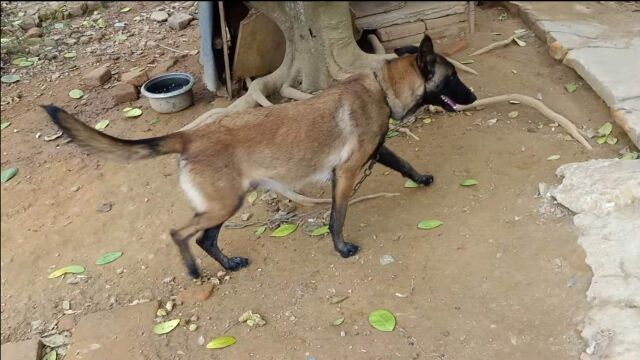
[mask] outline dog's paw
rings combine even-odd
[[[435,178],[431,175],[427,174],[422,174],[424,175],[420,175],[415,181],[417,183],[423,185],[428,186],[433,183],[434,179]]]
[[[233,257],[228,259],[228,261],[222,266],[227,270],[232,271],[236,271],[248,266],[250,261],[246,258],[240,257]]]
[[[188,273],[191,278],[196,279],[200,278],[201,276],[201,275],[196,265],[188,267]]]
[[[351,257],[357,253],[360,247],[354,244],[345,242],[343,246],[337,249],[337,250],[342,257],[345,258]]]

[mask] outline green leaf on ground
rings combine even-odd
[[[474,60],[468,59],[469,60],[463,60],[459,62],[462,64],[473,64],[474,62]]]
[[[608,135],[606,142],[611,145],[612,145],[616,144],[618,140],[617,137],[616,137],[612,135]]]
[[[21,78],[19,75],[15,74],[11,74],[7,75],[3,75],[0,79],[1,82],[6,83],[14,83],[20,80]]]
[[[574,83],[568,83],[564,85],[565,89],[570,93],[572,93],[576,91],[577,89],[577,85]]]
[[[11,124],[11,122],[2,122],[4,123],[0,124],[0,130],[2,130],[10,126]]]
[[[609,135],[611,132],[613,128],[612,124],[609,122],[607,122],[601,126],[598,131],[598,134],[602,136],[603,135]]]
[[[123,8],[119,11],[122,13],[128,12],[132,9],[130,7],[126,7],[124,8]]]
[[[314,231],[310,234],[313,236],[318,236],[326,234],[330,232],[329,230],[329,226],[327,225],[323,225],[325,226],[321,226],[313,230]]]
[[[267,227],[268,226],[261,226],[256,229],[255,234],[258,238],[260,236],[266,231]]]
[[[219,349],[227,347],[232,345],[236,343],[236,339],[234,337],[228,336],[224,336],[213,339],[206,346],[207,348],[212,349]]]
[[[621,157],[622,160],[633,160],[638,159],[640,155],[639,153],[631,152],[626,152],[628,153],[624,153]]]
[[[84,96],[84,92],[82,90],[78,89],[74,89],[69,92],[69,96],[74,99],[79,99]]]
[[[18,168],[15,168],[11,167],[13,168],[8,168],[2,171],[1,175],[0,176],[2,184],[7,182],[15,176],[18,172]]]
[[[608,136],[606,135],[602,135],[604,136],[599,136],[596,140],[597,143],[600,144],[604,144],[606,141]]]
[[[387,310],[381,309],[372,311],[369,315],[368,320],[371,326],[380,331],[387,332],[393,331],[396,324],[396,320],[393,314]]]
[[[258,195],[257,192],[258,191],[252,191],[247,197],[247,202],[248,200],[249,204],[253,205],[256,200]]]
[[[95,126],[96,129],[99,130],[104,130],[109,124],[109,120],[100,120]]]
[[[340,317],[342,318],[339,318],[333,321],[332,323],[334,326],[338,326],[340,325],[344,322],[345,318],[344,317]]]
[[[180,321],[180,319],[175,319],[173,320],[172,320],[161,323],[158,324],[153,327],[153,332],[158,335],[160,335],[165,334],[170,332],[177,327]]]
[[[461,186],[471,186],[479,184],[477,183],[479,182],[475,179],[466,179],[461,182],[460,183]]]
[[[68,273],[72,273],[76,274],[78,273],[82,273],[86,270],[83,266],[79,265],[70,265],[65,267],[64,267],[57,270],[49,274],[48,278],[55,278],[63,275]]]
[[[68,52],[63,55],[65,59],[66,58],[69,59],[76,58],[77,56],[76,52]]]
[[[160,119],[156,118],[155,118],[149,121],[150,126],[151,125],[154,125],[159,123],[160,121]]]
[[[556,160],[560,159],[560,155],[552,155],[546,158],[548,159],[545,160]]]
[[[46,357],[44,360],[57,360],[57,352],[56,350],[52,350]]]
[[[420,186],[412,180],[411,179],[407,179],[404,185],[405,188],[416,188]]]
[[[21,57],[17,58],[13,60],[12,59],[12,64],[17,65],[19,65],[21,62],[26,61],[27,61],[27,58],[25,57]]]
[[[400,133],[396,131],[392,130],[391,130],[386,134],[386,138],[390,138],[398,136]]]
[[[426,229],[426,230],[435,228],[443,224],[444,223],[438,220],[423,220],[425,221],[421,221],[418,225],[418,228],[422,229]]]
[[[297,228],[297,224],[283,224],[275,230],[270,236],[275,237],[283,237],[288,235],[294,232]]]
[[[99,258],[96,261],[96,265],[102,265],[110,263],[116,260],[122,256],[124,252],[117,251],[119,252],[108,252],[104,254]]]
[[[143,113],[141,109],[137,108],[130,108],[129,110],[125,112],[125,117],[131,118],[140,116]]]

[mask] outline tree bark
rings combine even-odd
[[[301,100],[312,96],[311,94],[330,86],[335,80],[341,80],[353,73],[370,70],[379,67],[385,59],[394,58],[395,54],[383,55],[368,54],[359,49],[354,38],[348,2],[297,2],[251,2],[250,6],[264,13],[278,25],[285,36],[286,46],[285,54],[282,64],[277,70],[270,74],[252,81],[246,94],[239,98],[226,108],[213,109],[203,114],[182,129],[190,129],[214,121],[221,114],[238,111],[257,106],[272,106],[268,96],[276,92],[285,97]]]

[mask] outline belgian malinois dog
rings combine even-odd
[[[215,121],[190,130],[180,131],[165,136],[136,140],[127,140],[109,136],[90,127],[56,106],[42,106],[54,123],[69,137],[86,150],[125,160],[140,159],[175,153],[179,154],[179,183],[195,209],[195,215],[188,224],[170,233],[178,247],[189,274],[196,279],[200,274],[187,242],[191,237],[203,231],[196,243],[225,269],[235,271],[250,264],[247,258],[225,256],[216,242],[222,225],[241,207],[245,194],[260,184],[277,192],[290,191],[311,182],[332,181],[332,199],[330,230],[335,250],[344,258],[354,256],[360,247],[344,240],[342,231],[348,204],[357,176],[368,160],[373,159],[419,184],[430,185],[434,177],[419,172],[383,144],[389,127],[389,116],[399,119],[425,104],[437,105],[448,111],[455,111],[456,104],[472,104],[477,98],[458,78],[455,68],[443,57],[435,53],[430,37],[425,36],[419,47],[407,47],[397,52],[405,55],[390,60],[372,72],[356,74],[306,100],[226,114]]]

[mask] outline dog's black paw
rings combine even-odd
[[[247,258],[239,257],[233,257],[228,259],[228,260],[223,266],[226,270],[233,271],[237,271],[249,265],[249,261]]]
[[[435,178],[431,175],[427,174],[419,175],[415,182],[422,185],[428,186],[433,183],[434,179]]]
[[[345,258],[351,257],[357,253],[360,247],[354,244],[345,242],[343,246],[337,249],[337,250],[342,257]]]
[[[188,269],[188,273],[191,278],[196,279],[200,278],[201,276],[201,275],[196,265],[193,266],[189,266]]]

